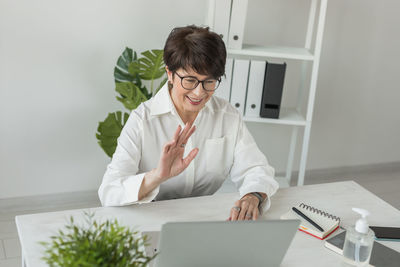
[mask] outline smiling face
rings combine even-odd
[[[183,77],[187,76],[191,76],[196,78],[200,81],[212,78],[214,78],[206,75],[202,75],[197,73],[191,69],[186,70],[182,68],[179,69],[174,73],[168,70],[167,66],[166,68],[168,76],[168,80],[172,83],[172,88],[170,92],[171,97],[177,111],[185,124],[188,120],[191,124],[192,123],[201,109],[202,109],[212,96],[214,92],[206,91],[202,88],[202,83],[199,83],[197,87],[192,90],[188,90],[182,87],[181,79],[179,76]]]

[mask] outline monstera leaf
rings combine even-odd
[[[140,54],[143,56],[136,61],[130,64],[129,69],[130,73],[134,73],[138,68],[140,78],[146,80],[154,80],[159,78],[165,74],[165,66],[163,60],[163,50],[148,50]]]
[[[137,56],[136,52],[133,52],[133,50],[127,47],[123,52],[119,58],[118,57],[117,63],[114,69],[114,78],[116,83],[119,82],[133,82],[137,73],[132,74],[128,71],[129,65],[133,62],[137,61]]]
[[[154,95],[157,90],[154,89],[153,81],[161,77],[165,74],[165,65],[163,61],[163,50],[148,50],[140,54],[144,57],[139,58],[138,60],[131,63],[128,69],[132,75],[138,73],[139,77],[144,80],[151,80],[151,86],[150,93]],[[162,82],[163,85],[166,82]]]
[[[126,82],[122,83],[117,83],[116,86],[116,91],[123,97],[116,97],[118,101],[120,101],[128,110],[132,110],[137,108],[140,104],[141,103],[147,100],[147,98],[141,91],[138,86],[130,82]]]
[[[99,144],[103,149],[106,154],[110,157],[113,155],[117,146],[117,140],[120,135],[122,129],[129,117],[129,113],[124,113],[122,118],[122,112],[118,111],[119,112],[109,113],[107,117],[103,122],[99,122],[96,135]]]
[[[157,88],[154,90],[154,80],[162,77],[165,73],[165,65],[163,61],[163,50],[149,50],[141,53],[142,57],[138,59],[136,52],[127,47],[118,59],[114,70],[115,90],[120,94],[116,98],[129,110],[133,110],[143,102],[151,98],[166,82],[167,78],[163,79]],[[129,113],[123,113],[119,112],[109,113],[107,117],[104,121],[99,123],[96,135],[99,144],[108,156],[112,157],[117,145],[117,140],[123,127],[129,116]],[[143,83],[142,80],[150,80],[151,86],[150,92]]]

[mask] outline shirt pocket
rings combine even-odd
[[[226,175],[229,171],[232,164],[233,158],[233,152],[230,146],[231,142],[229,136],[225,136],[223,137],[210,139],[206,139],[205,143],[206,159],[206,168],[207,172],[222,174]]]

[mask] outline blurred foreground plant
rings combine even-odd
[[[42,259],[50,266],[63,266],[67,267],[78,266],[111,266],[115,267],[130,266],[146,266],[156,255],[152,257],[147,257],[144,253],[144,248],[147,244],[147,236],[142,237],[138,231],[132,231],[128,228],[118,224],[117,220],[112,221],[108,220],[102,223],[97,222],[94,218],[94,214],[85,213],[85,220],[87,227],[75,224],[72,215],[64,230],[59,230],[57,236],[51,236],[51,242],[40,242],[46,249]]]

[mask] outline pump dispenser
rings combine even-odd
[[[370,258],[375,235],[373,231],[369,227],[367,217],[371,214],[366,210],[358,208],[352,208],[352,210],[360,214],[361,218],[357,220],[354,227],[350,227],[347,229],[343,251],[344,261],[345,265],[350,266],[367,266]]]
[[[360,214],[362,217],[358,220],[357,221],[355,225],[355,230],[360,233],[367,234],[369,229],[369,226],[366,217],[370,215],[370,213],[366,210],[358,208],[352,208],[352,210]]]

